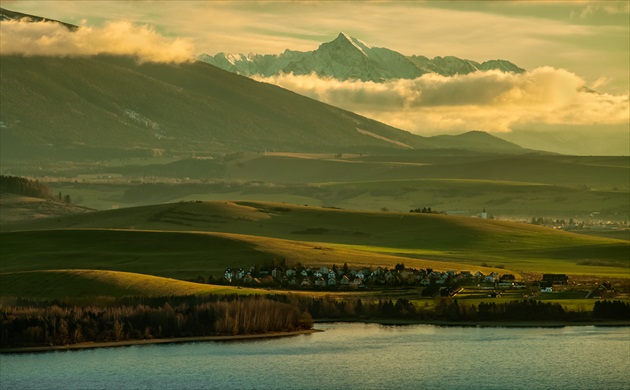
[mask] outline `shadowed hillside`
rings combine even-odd
[[[132,272],[144,272],[148,269],[160,276],[186,275],[192,277],[212,269],[214,273],[237,263],[252,263],[268,261],[275,257],[316,264],[342,262],[377,265],[381,263],[414,262],[413,258],[461,263],[444,265],[460,270],[464,265],[499,264],[509,269],[535,271],[557,271],[574,274],[627,274],[630,245],[624,241],[578,235],[528,224],[436,215],[403,213],[374,213],[257,202],[191,202],[93,213],[6,227],[2,236],[3,271],[47,269],[52,264],[57,268],[117,269]],[[56,229],[51,231],[13,232],[7,230],[26,229]],[[98,228],[98,230],[57,230],[66,228]],[[202,231],[212,232],[208,234],[189,233]]]
[[[265,154],[246,153],[214,159],[184,159],[172,162],[152,159],[122,166],[103,166],[95,163],[91,170],[43,171],[46,175],[67,174],[68,178],[49,184],[57,191],[73,194],[79,203],[91,208],[104,209],[193,200],[255,200],[338,207],[361,210],[376,210],[407,211],[411,209],[427,207],[450,214],[476,216],[485,208],[496,218],[526,220],[537,217],[582,221],[596,218],[603,221],[627,221],[630,214],[630,205],[627,200],[630,186],[630,172],[627,157],[508,156],[492,155],[460,156],[428,156],[410,155],[388,156],[362,156],[350,154],[273,153]]]
[[[280,88],[248,79],[200,62],[179,65],[139,64],[130,58],[118,57],[66,58],[3,56],[1,77],[2,87],[2,159],[23,157],[27,151],[34,157],[58,157],[82,159],[100,159],[165,153],[170,154],[235,150],[289,150],[302,151],[325,150],[361,150],[432,147],[426,139],[315,101]]]
[[[138,154],[156,148],[172,153],[201,151],[286,149],[307,150],[322,148],[333,149],[337,146],[378,147],[391,148],[393,144],[359,133],[357,127],[415,147],[423,144],[423,139],[351,113],[325,105],[274,86],[256,82],[199,62],[177,66],[156,64],[137,64],[133,59],[119,57],[57,58],[2,56],[2,117],[6,127],[2,133],[3,145],[23,149],[36,146],[43,155],[65,152],[87,158],[91,152],[101,157]],[[36,112],[28,108],[38,106]],[[3,154],[12,150],[7,147]]]

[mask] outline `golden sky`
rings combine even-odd
[[[628,98],[630,79],[630,1],[501,1],[497,2],[385,1],[374,2],[306,1],[100,1],[2,0],[2,8],[42,16],[84,26],[85,40],[70,41],[64,36],[49,32],[45,41],[12,41],[15,47],[51,47],[50,41],[57,39],[57,50],[69,45],[87,55],[103,50],[126,51],[149,60],[165,61],[202,53],[215,54],[219,52],[274,54],[286,50],[314,50],[323,42],[331,41],[342,31],[375,47],[386,47],[406,55],[453,56],[481,62],[492,59],[504,59],[530,71],[524,75],[479,74],[449,78],[427,76],[417,80],[401,80],[382,86],[357,82],[339,82],[311,77],[281,77],[265,80],[419,134],[454,133],[470,130],[483,130],[503,134],[515,141],[526,139],[517,135],[536,130],[572,136],[579,134],[593,137],[590,148],[603,141],[595,133],[605,134],[615,142],[597,147],[602,151],[617,145],[613,153],[625,153],[630,149]],[[436,96],[445,90],[457,91],[460,101],[436,105]],[[10,26],[3,22],[2,32],[6,37]],[[5,38],[2,49],[6,54],[10,45]],[[470,91],[484,91],[478,100]],[[583,92],[587,87],[598,94]]]

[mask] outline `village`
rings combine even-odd
[[[284,288],[294,290],[334,291],[345,290],[393,289],[404,287],[415,287],[423,297],[453,297],[465,288],[488,292],[487,297],[496,297],[506,290],[523,290],[523,297],[534,297],[539,294],[565,290],[570,278],[563,274],[544,274],[541,281],[527,282],[516,278],[513,274],[492,272],[486,275],[479,271],[474,272],[449,270],[443,271],[409,268],[402,264],[397,264],[394,268],[372,267],[350,268],[346,263],[340,267],[336,265],[316,267],[303,266],[299,263],[294,266],[277,263],[265,266],[254,265],[247,270],[243,268],[227,268],[220,283],[239,286]]]

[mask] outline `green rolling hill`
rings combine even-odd
[[[38,170],[40,175],[52,176],[63,175],[67,178],[50,183],[54,191],[72,195],[77,204],[96,209],[106,209],[193,200],[255,200],[338,207],[361,210],[378,210],[407,211],[411,209],[426,207],[456,215],[477,215],[485,207],[495,218],[526,220],[537,217],[583,221],[595,218],[604,221],[628,221],[630,214],[630,205],[627,201],[630,187],[630,160],[626,157],[509,156],[491,155],[461,156],[373,156],[322,154],[277,153],[268,155],[258,154],[241,154],[225,159],[187,159],[159,164],[157,159],[148,160],[144,165],[139,162],[108,165],[94,164],[91,169],[74,171],[66,166],[49,170]]]
[[[610,275],[620,277],[628,277],[630,244],[626,241],[578,235],[527,224],[438,215],[379,212],[366,212],[259,202],[189,202],[93,213],[5,226],[1,235],[2,272],[32,271],[46,269],[103,269],[142,273],[187,279],[212,273],[218,276],[225,267],[266,263],[274,258],[284,258],[305,264],[328,264],[395,265],[398,261],[417,268],[464,269],[477,269],[483,265],[498,266],[517,272],[558,272],[579,275]]]
[[[48,270],[5,273],[0,274],[0,297],[14,297],[44,299],[60,298],[85,299],[87,304],[92,303],[95,297],[150,296],[159,296],[205,294],[255,294],[261,292],[250,289],[237,289],[236,287],[208,285],[142,274],[116,271],[73,269],[65,270]]]

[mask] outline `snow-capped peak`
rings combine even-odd
[[[238,62],[247,61],[251,61],[249,57],[239,53],[237,54],[228,54],[226,55],[226,59],[233,65],[234,65]]]
[[[522,73],[526,71],[505,60],[490,60],[481,64],[474,61],[449,56],[430,59],[424,56],[405,56],[390,49],[370,46],[342,31],[333,41],[322,43],[316,50],[307,52],[287,50],[280,55],[242,54],[230,54],[220,53],[214,56],[202,55],[200,59],[223,69],[248,76],[256,75],[268,77],[282,73],[298,75],[308,75],[315,73],[321,76],[332,77],[342,80],[354,79],[378,82],[394,79],[413,79],[428,73],[435,73],[445,76],[462,75],[477,71],[498,70],[505,72]]]
[[[352,37],[344,32],[341,32],[338,37],[338,39],[344,39],[347,41],[360,51],[365,55],[367,56],[367,53],[364,51],[371,49],[371,47],[360,40]]]

